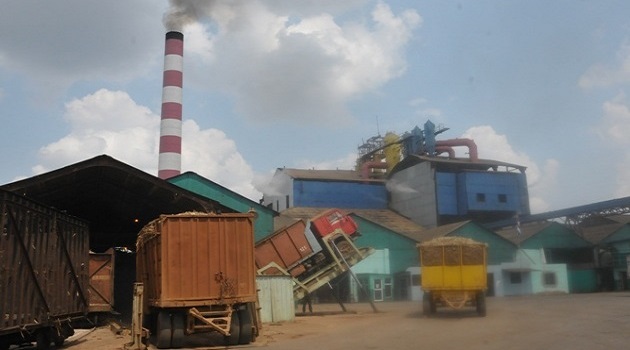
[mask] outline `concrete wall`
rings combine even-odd
[[[356,274],[383,274],[390,275],[390,262],[389,249],[376,249],[374,253],[369,256],[352,267],[352,271]]]
[[[428,162],[424,162],[414,166],[395,173],[388,182],[387,187],[391,195],[390,208],[407,217],[416,223],[426,228],[433,228],[437,226],[437,218],[436,185],[433,170]]]
[[[548,293],[569,293],[569,285],[567,268],[565,264],[547,264],[542,250],[519,249],[513,262],[489,266],[488,271],[493,274],[495,295],[499,296],[522,295]]]

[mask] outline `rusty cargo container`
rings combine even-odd
[[[227,345],[246,344],[255,340],[259,330],[259,325],[256,307],[257,296],[255,275],[253,222],[255,214],[182,213],[175,215],[163,215],[145,226],[139,234],[137,242],[137,279],[144,284],[145,313],[148,317],[147,326],[155,331],[158,348],[182,347],[185,334],[214,331],[224,335]]]
[[[13,344],[22,344],[26,342],[36,342],[39,349],[48,349],[53,341],[57,345],[61,345],[67,337],[74,333],[72,326],[73,321],[86,316],[88,309],[88,291],[89,231],[87,224],[83,221],[14,193],[0,190],[0,307],[0,349],[7,349]]]
[[[255,256],[256,266],[260,269],[266,267],[272,262],[289,273],[291,276],[296,277],[306,271],[306,267],[301,262],[313,256],[322,250],[321,246],[314,235],[311,230],[307,229],[307,223],[303,220],[299,220],[292,224],[276,231],[271,235],[262,240],[257,242],[255,248]],[[278,268],[270,267],[265,270],[265,274],[276,274],[281,272]]]

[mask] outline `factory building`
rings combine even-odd
[[[359,172],[352,170],[319,170],[278,168],[264,194],[263,205],[280,212],[293,207],[305,207],[328,208],[334,207],[360,209],[387,209],[387,193],[384,179],[362,178]]]
[[[500,235],[516,243],[520,249],[528,249],[537,250],[544,254],[544,262],[551,264],[565,264],[567,269],[569,291],[574,293],[583,292],[593,292],[597,290],[597,271],[594,264],[592,244],[580,236],[568,226],[552,221],[544,221],[524,224],[517,227],[506,228],[495,231]]]
[[[391,199],[389,204],[390,208],[425,227],[430,228],[464,220],[474,220],[480,222],[491,222],[521,214],[529,214],[529,201],[524,167],[518,165],[495,161],[478,159],[474,162],[469,159],[433,157],[422,155],[410,155],[395,166],[387,184]]]

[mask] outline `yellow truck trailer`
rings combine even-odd
[[[423,291],[423,313],[428,316],[434,314],[438,306],[444,306],[459,310],[465,306],[475,306],[478,314],[482,317],[486,315],[485,291],[487,290],[487,244],[475,241],[471,239],[462,237],[439,237],[417,245],[420,257],[421,273],[421,284]]]

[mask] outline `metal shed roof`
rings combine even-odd
[[[199,211],[206,212],[217,210],[228,212],[233,211],[216,202],[203,197],[119,161],[107,155],[102,155],[43,174],[1,186],[1,188],[20,194],[88,221],[90,225],[90,248],[99,252],[114,246],[135,247],[136,235],[145,224],[163,214],[170,214],[188,211]]]
[[[333,181],[374,182],[384,182],[384,179],[362,178],[360,172],[353,170],[325,170],[305,169],[283,168],[278,168],[277,171],[282,172],[295,179],[308,180]]]
[[[469,170],[484,171],[497,170],[500,168],[504,168],[508,171],[518,171],[522,173],[526,170],[525,166],[504,162],[494,160],[480,159],[476,161],[472,161],[468,158],[458,158],[432,157],[424,155],[409,155],[395,166],[391,173],[392,174],[420,163],[429,162],[438,169],[442,171],[450,171]]]

